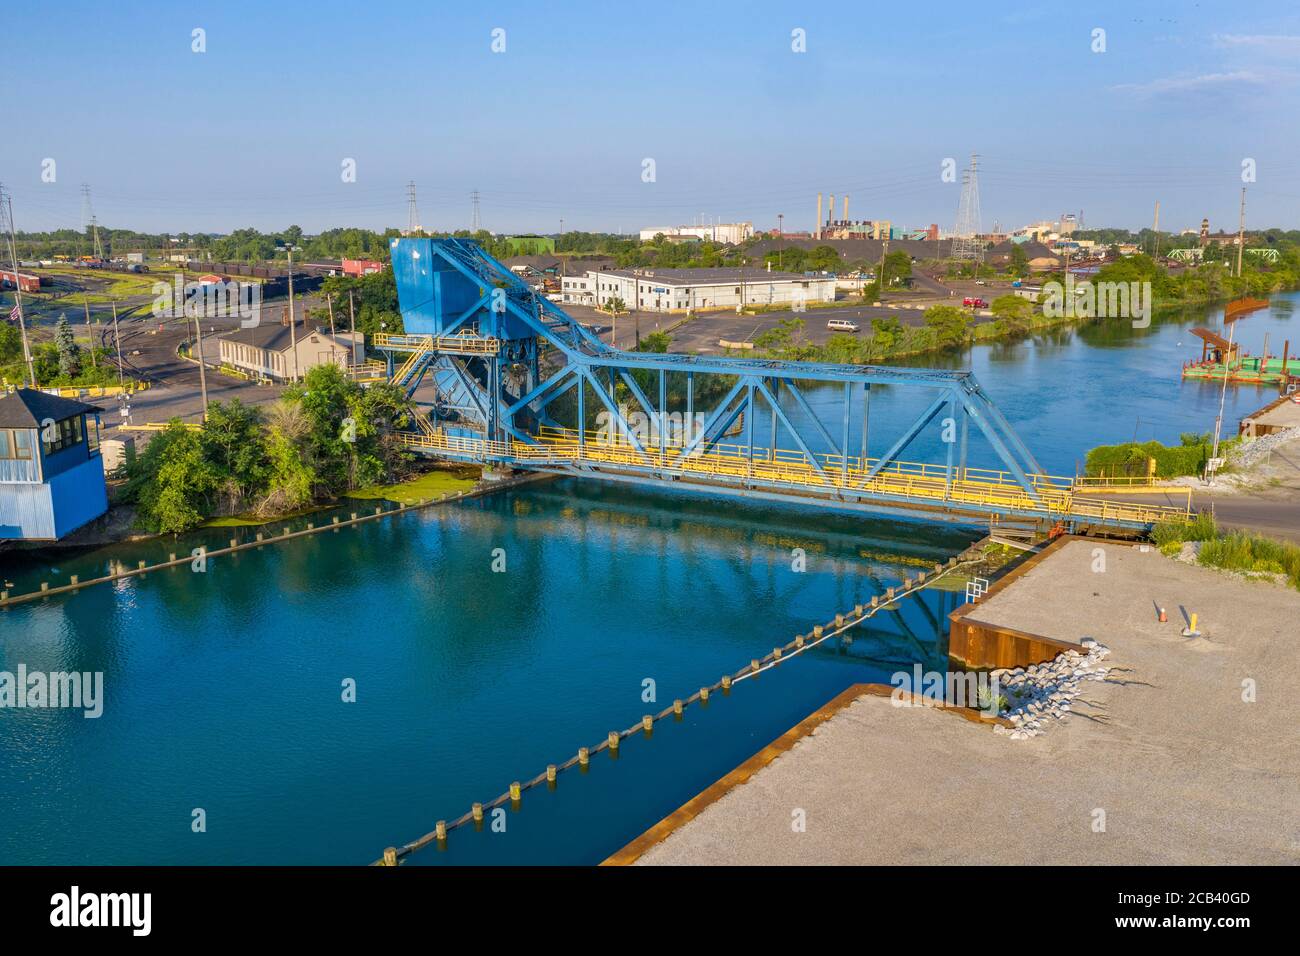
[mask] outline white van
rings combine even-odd
[[[853,334],[861,330],[859,325],[850,321],[842,319],[830,319],[827,324],[828,329],[834,331],[852,332]]]

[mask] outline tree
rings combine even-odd
[[[668,352],[671,342],[671,336],[666,332],[661,330],[649,333],[644,337],[637,350],[643,352],[664,354]]]
[[[911,276],[912,272],[911,257],[906,252],[895,250],[884,257],[882,275],[880,279],[886,287]]]
[[[1028,256],[1023,247],[1020,243],[1014,243],[1012,247],[1009,268],[1010,274],[1016,277],[1022,277],[1028,274],[1029,270]]]
[[[211,405],[200,434],[200,439],[205,457],[212,467],[220,493],[225,497],[227,514],[239,513],[247,501],[263,492],[269,479],[270,469],[266,440],[262,427],[262,415],[256,408],[245,405],[237,398],[227,403],[217,402]]]
[[[995,324],[999,334],[1019,334],[1029,330],[1033,309],[1032,304],[1025,298],[1012,294],[1007,294],[994,299],[990,306],[995,318]]]
[[[60,315],[56,326],[55,339],[58,355],[59,375],[69,380],[75,378],[79,374],[81,365],[80,348],[75,340],[73,332],[65,313]]]
[[[627,307],[624,301],[619,296],[611,296],[605,300],[603,305],[604,309],[614,315],[627,312]]]
[[[135,501],[139,509],[138,522],[148,530],[160,533],[180,533],[198,526],[208,515],[208,497],[218,486],[216,475],[204,456],[199,433],[175,419],[164,430],[156,434],[143,451],[128,467],[128,480],[124,495],[125,499]]]
[[[894,316],[872,318],[872,335],[870,341],[871,353],[879,357],[883,357],[891,353],[902,339],[904,332],[903,326],[898,318]]]
[[[926,310],[924,314],[926,327],[931,330],[938,346],[950,346],[962,344],[967,340],[970,318],[966,311],[955,306],[939,305]]]

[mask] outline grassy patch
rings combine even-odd
[[[201,524],[199,528],[246,527],[255,527],[280,522],[326,510],[329,506],[319,506],[266,518],[262,518],[249,514],[216,517],[209,519]]]
[[[475,486],[475,478],[466,473],[443,470],[435,470],[424,473],[412,480],[395,484],[365,487],[348,493],[347,497],[361,499],[383,499],[405,503],[466,491]]]
[[[1201,543],[1197,558],[1200,565],[1248,574],[1275,574],[1285,576],[1293,587],[1300,589],[1300,546],[1244,532],[1220,533],[1212,516],[1201,512],[1190,522],[1161,522],[1153,528],[1152,539],[1162,553],[1171,556],[1179,553],[1184,542],[1194,541]]]
[[[1300,546],[1245,533],[1234,532],[1203,543],[1198,556],[1199,564],[1249,574],[1277,574],[1285,576],[1293,587],[1300,589]]]

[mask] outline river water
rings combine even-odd
[[[71,710],[0,708],[0,863],[363,863],[541,771],[764,654],[801,632],[961,549],[979,531],[563,479],[212,560],[203,572],[182,568],[0,611],[0,670],[104,672],[104,711],[96,720]],[[588,771],[562,773],[556,790],[535,789],[494,828],[456,830],[445,850],[429,847],[412,857],[416,863],[593,863],[605,857],[854,682],[886,680],[899,669],[944,668],[944,618],[961,596],[936,589],[875,620],[848,642],[832,641],[671,720],[625,741],[617,758],[598,753]],[[977,349],[950,362],[973,370],[1048,470],[1069,474],[1093,444],[1210,429],[1218,407],[1217,388],[1178,380],[1179,363],[1201,350],[1186,328],[1216,323],[1213,312],[1156,321],[1146,330],[1093,326]],[[8,553],[0,566],[16,592],[186,550],[231,537],[224,531],[58,556]],[[1292,294],[1242,323],[1236,337],[1257,353],[1267,330],[1274,353],[1291,329]],[[872,401],[872,449],[901,426],[903,395],[888,389]],[[1228,425],[1269,398],[1257,389],[1228,390]],[[836,389],[811,394],[813,405],[839,402]],[[207,832],[192,831],[194,810],[204,810]],[[347,681],[355,682],[356,702],[343,701]]]

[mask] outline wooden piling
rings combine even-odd
[[[653,730],[654,721],[652,715],[643,715],[641,723],[643,731],[647,734],[650,734]]]
[[[396,867],[398,864],[396,847],[387,847],[383,853],[383,862],[385,866]]]
[[[586,768],[589,763],[589,748],[585,747],[580,747],[578,753],[578,762],[581,767]]]
[[[675,699],[673,703],[673,711],[676,717],[681,717],[683,714],[683,702],[679,699]]]
[[[607,738],[608,748],[612,751],[617,751],[620,741],[619,734],[615,731],[610,731]]]

